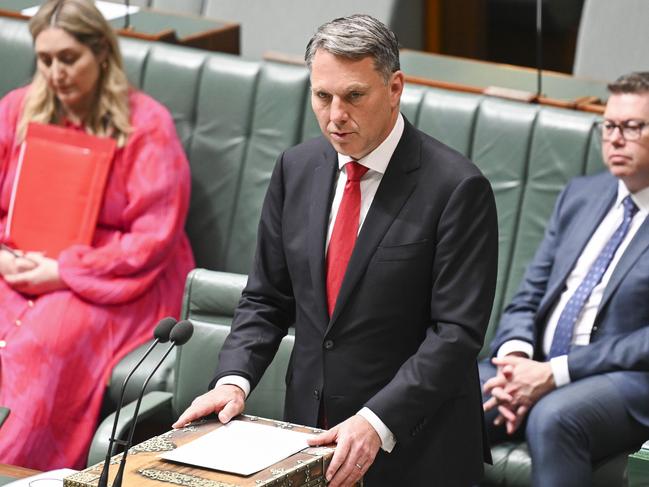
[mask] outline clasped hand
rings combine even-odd
[[[356,415],[326,431],[309,439],[308,443],[312,446],[318,446],[336,443],[336,448],[331,462],[327,470],[326,475],[329,487],[342,487],[351,486],[363,476],[373,462],[381,445],[380,437],[368,421],[361,416]],[[220,421],[224,424],[243,412],[245,404],[245,396],[243,391],[235,385],[223,384],[196,398],[187,410],[183,412],[176,422],[171,426],[175,428],[181,428],[193,421],[213,413],[217,414]]]
[[[485,394],[491,394],[491,398],[486,401],[483,405],[485,411],[497,408],[499,414],[494,421],[495,425],[505,424],[507,433],[512,434],[516,431],[533,405],[540,399],[555,388],[554,378],[549,362],[540,362],[514,355],[509,355],[504,357],[492,359],[492,363],[498,367],[498,372],[496,376],[488,380],[484,385],[483,390]]]
[[[31,295],[40,295],[67,287],[60,277],[58,263],[56,260],[46,257],[42,253],[32,252],[23,253],[17,250],[13,253],[6,250],[0,250],[0,274],[8,285],[15,290],[21,293]]]

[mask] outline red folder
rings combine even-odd
[[[112,138],[98,137],[58,126],[29,123],[21,150],[9,208],[5,237],[9,244],[20,250],[44,252],[48,257],[57,258],[62,250],[74,244],[91,244],[108,174],[115,150],[115,142]]]

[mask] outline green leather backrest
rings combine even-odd
[[[511,265],[504,294],[504,304],[509,301],[519,284],[527,264],[533,256],[536,249],[528,242],[537,242],[542,238],[547,221],[551,214],[556,197],[570,179],[585,173],[590,143],[590,136],[596,116],[579,112],[548,108],[540,112],[535,125],[534,134],[529,156],[527,180],[525,185]]]
[[[25,23],[10,18],[0,17],[0,60],[4,69],[0,69],[0,98],[12,89],[26,84],[31,80],[35,66],[31,35],[30,35]]]
[[[194,269],[187,278],[183,307],[182,318],[191,320],[194,326],[194,335],[184,346],[179,348],[176,357],[172,405],[174,418],[187,408],[194,398],[208,390],[208,386],[216,368],[218,355],[223,343],[229,332],[231,319],[246,281],[245,275]],[[246,401],[246,413],[268,418],[282,420],[283,416],[286,371],[294,343],[294,336],[290,334],[283,339],[275,358],[254,390]]]
[[[189,149],[194,128],[197,108],[196,99],[200,84],[202,68],[207,56],[205,52],[197,50],[190,50],[162,43],[153,46],[146,60],[142,81],[142,89],[165,105],[172,114],[178,135],[186,151]]]
[[[305,94],[303,122],[302,131],[300,141],[304,141],[312,138],[319,137],[321,133],[318,123],[311,106],[311,101],[310,82],[307,86],[307,90]]]
[[[4,422],[9,415],[10,413],[10,409],[6,407],[0,406],[0,428]]]
[[[144,72],[146,64],[151,48],[151,44],[147,42],[126,38],[120,38],[120,46],[125,70],[130,83],[137,88],[142,88],[144,80]]]
[[[412,85],[406,85],[402,94],[401,100],[400,109],[403,114],[409,121],[415,125],[418,125],[418,121],[421,109],[421,103],[426,91],[422,86]]]
[[[486,99],[480,104],[478,112],[470,157],[490,180],[495,195],[498,214],[499,238],[498,282],[493,309],[498,310],[502,303],[503,286],[508,276],[519,214],[523,187],[525,181],[527,156],[532,139],[532,130],[538,111],[538,106],[517,103],[504,100]],[[497,313],[493,313],[492,324],[497,318]]]
[[[240,180],[235,198],[229,236],[229,244],[222,270],[245,273],[250,269],[256,241],[257,226],[266,189],[277,158],[283,150],[299,142],[301,133],[308,82],[306,70],[300,67],[271,63],[264,63],[261,69],[253,98],[252,122],[249,142],[243,163],[240,169]]]
[[[191,166],[192,180],[192,194],[189,219],[186,226],[199,267],[225,270],[235,207],[241,183],[241,173],[246,159],[252,128],[255,93],[260,73],[259,63],[248,62],[232,56],[211,56],[202,69],[200,88],[196,94],[197,118],[193,139],[188,154]]]
[[[175,378],[173,390],[172,405],[173,418],[178,417],[191,403],[198,396],[208,391],[209,385],[216,369],[218,354],[230,329],[229,323],[222,324],[208,323],[192,320],[194,327],[194,332],[190,340],[176,351]]]
[[[190,272],[186,280],[181,313],[182,319],[188,319],[194,321],[229,324],[240,298],[241,292],[248,278],[244,275],[197,268]]]
[[[605,166],[602,158],[601,147],[601,133],[594,126],[591,133],[586,165],[586,174],[593,174],[605,170]]]
[[[426,90],[422,103],[417,127],[453,148],[464,155],[469,156],[471,152],[477,114],[482,97],[459,92],[431,88]]]

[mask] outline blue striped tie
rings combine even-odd
[[[633,218],[638,209],[629,195],[623,199],[624,212],[623,221],[609,240],[589,270],[586,276],[568,302],[560,315],[554,335],[549,354],[548,359],[568,353],[572,339],[573,332],[575,324],[580,315],[585,304],[593,290],[600,282],[612,260],[614,255],[629,230]]]

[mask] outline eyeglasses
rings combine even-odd
[[[624,140],[636,140],[640,138],[642,131],[645,127],[649,126],[649,122],[637,120],[628,120],[617,123],[610,120],[605,120],[597,123],[598,129],[599,129],[603,140],[609,141],[614,138],[615,130],[619,129]]]

